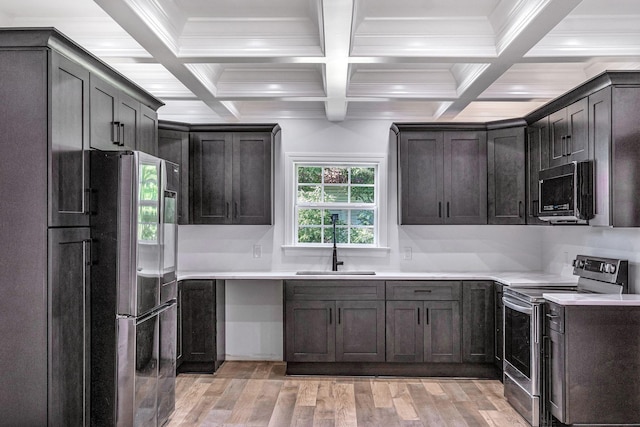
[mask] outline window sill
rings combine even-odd
[[[339,254],[344,254],[355,257],[386,257],[389,253],[391,249],[390,247],[355,247],[351,246],[345,247],[338,246],[337,250]],[[281,246],[285,256],[315,256],[331,254],[332,247],[328,246],[307,246],[285,245]]]

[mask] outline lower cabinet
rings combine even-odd
[[[460,301],[388,301],[386,311],[386,335],[387,339],[386,360],[392,362],[460,362],[461,358],[460,343]]]
[[[503,285],[499,283],[495,283],[494,286],[494,332],[494,361],[497,368],[502,372],[503,366],[503,351],[504,347],[503,324],[503,304],[502,300],[503,290]]]
[[[462,339],[463,343],[462,348],[462,361],[473,363],[494,363],[494,340],[495,336],[494,331],[494,303],[493,282],[487,281],[465,281],[463,288],[463,304]]]
[[[349,281],[342,284],[338,281],[294,281],[285,281],[285,360],[291,362],[381,362],[385,360],[385,323],[384,282]]]
[[[179,312],[178,352],[180,356],[179,372],[213,372],[224,362],[225,352],[225,311],[224,307],[225,299],[225,282],[221,280],[185,280],[180,282],[179,289],[179,299],[180,303]]]

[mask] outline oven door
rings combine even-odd
[[[537,304],[531,304],[506,295],[503,297],[504,311],[504,392],[507,399],[522,416],[533,426],[539,425],[540,417],[540,371],[541,355],[540,312],[541,306]]]

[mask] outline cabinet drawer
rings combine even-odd
[[[560,333],[564,333],[564,323],[565,318],[564,307],[553,303],[547,302],[546,307],[546,313],[545,315],[547,326],[550,329],[556,331]]]
[[[384,281],[333,280],[290,280],[285,282],[285,300],[384,300],[385,296],[385,292]]]
[[[387,300],[459,300],[461,297],[461,291],[462,283],[459,281],[387,281],[386,286]]]

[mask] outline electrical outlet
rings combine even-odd
[[[412,258],[412,248],[410,247],[404,247],[403,250],[403,260],[411,260]]]
[[[262,250],[261,245],[256,244],[254,245],[253,246],[253,258],[261,258],[262,254]]]

